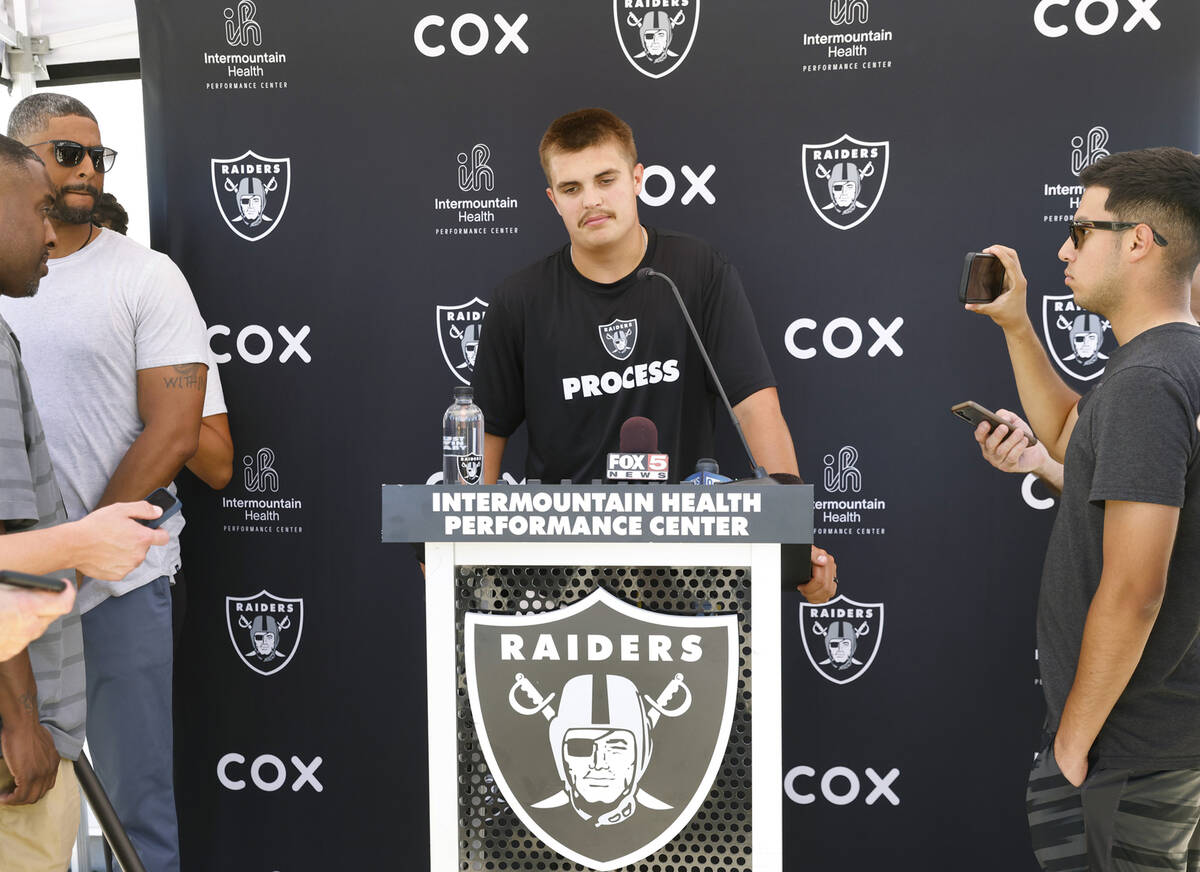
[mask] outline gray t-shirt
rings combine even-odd
[[[7,324],[0,317],[0,518],[9,532],[47,527],[63,522],[66,517],[37,410],[21,360],[19,348]],[[53,623],[41,637],[27,646],[37,686],[40,720],[51,734],[60,756],[76,760],[83,745],[86,706],[84,659],[80,617],[77,608]],[[74,574],[69,570],[55,574],[74,582]]]
[[[144,427],[137,406],[137,371],[142,369],[206,362],[208,353],[204,324],[186,280],[169,258],[109,230],[99,230],[97,237],[79,251],[52,261],[35,298],[0,299],[0,310],[21,339],[24,359],[39,407],[69,519],[76,520],[97,506],[114,471]],[[172,535],[168,545],[151,547],[143,564],[119,581],[87,580],[78,596],[83,614],[111,595],[120,595],[180,568],[178,535],[184,523],[181,512],[162,525]]]
[[[1044,565],[1038,613],[1039,660],[1051,727],[1056,729],[1074,678],[1088,609],[1099,584],[1103,563],[1103,529],[1107,499],[1182,507],[1174,547],[1169,564],[1164,602],[1139,664],[1092,747],[1092,758],[1102,766],[1137,769],[1200,768],[1200,438],[1196,423],[1200,408],[1200,327],[1175,322],[1143,332],[1112,353],[1102,381],[1079,402],[1079,416],[1065,456],[1063,494]]]

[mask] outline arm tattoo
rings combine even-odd
[[[18,702],[22,709],[27,713],[36,713],[36,702],[33,694],[27,692],[18,697]]]
[[[165,388],[196,389],[201,388],[200,375],[201,364],[192,363],[172,366],[175,376],[164,376],[163,380]]]

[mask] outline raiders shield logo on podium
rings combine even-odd
[[[726,749],[734,711],[738,661],[737,616],[698,617],[667,615],[637,608],[599,589],[577,603],[552,612],[527,615],[465,614],[465,664],[471,710],[480,744],[494,779],[515,813],[542,841],[568,858],[600,872],[618,869],[647,857],[671,840],[692,818],[710,790]]]

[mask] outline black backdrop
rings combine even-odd
[[[425,481],[438,470],[438,423],[462,362],[451,336],[443,359],[438,308],[488,299],[498,279],[565,241],[560,222],[545,200],[535,144],[551,118],[584,105],[606,105],[631,122],[651,176],[642,221],[707,237],[739,264],[775,372],[805,478],[817,484],[817,500],[861,502],[817,540],[837,555],[846,597],[883,606],[886,627],[870,667],[844,686],[825,680],[804,653],[798,595],[785,595],[785,811],[787,868],[1033,869],[1023,817],[1023,783],[1041,719],[1032,625],[1037,581],[1052,514],[1046,492],[988,468],[948,406],[965,399],[1017,408],[1000,331],[955,302],[962,253],[1002,240],[1023,254],[1034,324],[1041,325],[1043,296],[1065,293],[1057,259],[1080,155],[1163,144],[1200,148],[1200,8],[1191,0],[1023,0],[990,4],[900,0],[715,3],[708,0],[600,0],[301,4],[282,0],[139,1],[154,244],[181,265],[214,332],[237,450],[235,481],[221,494],[184,482],[190,609],[178,671],[179,803],[185,859],[190,869],[293,872],[315,868],[420,868],[427,848],[422,580],[407,548],[380,545],[379,483]],[[865,221],[839,230],[806,194],[804,149],[848,136],[883,145],[861,191]],[[280,644],[287,665],[259,663],[227,597],[254,597],[294,601]],[[617,31],[639,51],[629,17],[664,7],[677,22],[667,63],[628,58]],[[236,182],[254,176],[266,187],[265,222],[237,221]],[[219,163],[247,154],[247,174],[222,175]],[[719,460],[741,468],[728,431]],[[464,209],[442,201],[495,200]],[[508,460],[519,471],[520,438]]]

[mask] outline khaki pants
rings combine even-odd
[[[38,802],[32,805],[0,806],[0,870],[7,872],[63,872],[68,868],[80,821],[80,793],[72,762],[62,758],[54,787]],[[7,765],[0,759],[0,791],[9,789],[14,781]]]

